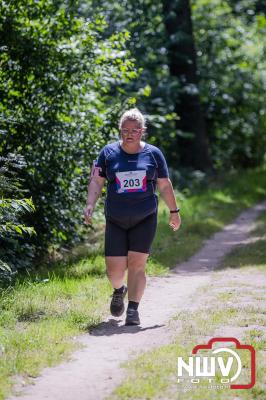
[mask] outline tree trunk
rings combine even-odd
[[[212,168],[211,161],[209,154],[205,120],[202,108],[200,102],[200,98],[198,88],[198,81],[196,61],[196,53],[193,36],[191,13],[189,0],[163,0],[163,5],[164,21],[167,33],[169,37],[168,46],[169,68],[172,76],[178,78],[180,87],[176,104],[175,110],[180,118],[176,123],[177,133],[177,142],[181,166],[190,167],[201,170],[207,170]]]

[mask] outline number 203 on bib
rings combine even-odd
[[[146,171],[144,170],[138,170],[136,171],[117,172],[116,175],[117,193],[122,193],[141,192],[145,192],[147,189],[147,180]]]

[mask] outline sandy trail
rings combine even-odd
[[[168,320],[180,311],[187,308],[190,297],[197,292],[198,288],[210,281],[213,269],[218,266],[223,257],[237,246],[250,242],[249,235],[255,226],[254,222],[260,212],[266,210],[266,200],[252,208],[244,212],[232,223],[206,241],[202,249],[186,262],[179,264],[168,276],[149,278],[146,291],[140,306],[141,326],[137,327],[124,327],[124,319],[112,319],[108,318],[89,334],[80,336],[78,340],[86,346],[82,349],[73,353],[71,360],[54,367],[44,369],[40,376],[32,380],[33,385],[17,388],[20,393],[19,400],[73,400],[77,397],[81,400],[100,400],[111,394],[115,387],[122,381],[124,371],[119,366],[121,362],[135,357],[141,352],[169,342],[173,333],[168,325]],[[14,395],[9,400],[19,399]]]

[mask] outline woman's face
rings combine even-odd
[[[131,120],[125,120],[123,124],[120,131],[123,143],[128,144],[136,144],[140,142],[143,134],[144,130],[137,121]]]

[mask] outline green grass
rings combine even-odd
[[[257,220],[257,225],[255,229],[252,233],[253,236],[257,238],[255,242],[246,245],[236,249],[232,251],[228,257],[222,263],[220,268],[228,267],[235,268],[255,266],[260,269],[265,271],[265,263],[266,255],[265,251],[266,247],[266,212],[262,212]]]
[[[66,266],[64,270],[62,265],[58,266],[53,272],[49,272],[46,278],[41,278],[41,274],[16,283],[13,287],[2,290],[0,298],[0,400],[6,397],[12,386],[12,376],[21,375],[27,381],[27,376],[37,376],[43,367],[53,365],[68,357],[71,352],[78,347],[72,338],[77,335],[86,332],[99,323],[107,310],[110,292],[110,287],[107,279],[104,275],[103,260],[96,258],[94,262],[89,260]],[[93,263],[97,263],[97,268]]]
[[[265,307],[258,301],[264,299],[266,275],[266,246],[260,246],[260,238],[257,242],[237,249],[227,256],[220,269],[214,272],[211,283],[197,290],[198,311],[194,312],[187,310],[179,312],[171,322],[170,328],[178,333],[173,343],[159,347],[146,353],[132,361],[122,364],[127,370],[127,377],[109,398],[113,400],[146,399],[214,400],[232,400],[236,399],[247,400],[264,400],[266,396],[266,391],[264,383],[266,379],[266,363],[265,359],[266,339],[265,329],[266,323]],[[229,389],[217,390],[208,390],[204,387],[199,387],[195,390],[186,390],[178,385],[176,369],[178,356],[188,357],[196,344],[205,343],[214,335],[223,336],[224,327],[228,327],[228,332],[241,331],[241,343],[250,344],[255,348],[257,361],[257,370],[256,385],[250,390],[233,390]],[[257,228],[252,232],[254,236],[266,237],[266,212],[260,215],[257,221]],[[241,360],[248,373],[249,360],[247,354],[241,354]],[[257,274],[261,280],[255,284],[251,278]],[[257,243],[256,252],[253,248]]]
[[[266,167],[260,169],[250,170],[237,174],[231,174],[222,180],[217,178],[205,189],[195,195],[187,195],[177,192],[177,201],[181,208],[182,224],[180,230],[174,233],[169,229],[168,222],[168,211],[165,205],[161,204],[160,208],[159,219],[157,234],[155,239],[149,264],[155,263],[163,269],[168,268],[170,269],[178,263],[187,259],[200,248],[204,240],[208,238],[217,231],[221,229],[234,218],[243,210],[261,200],[266,198]]]
[[[71,261],[48,265],[40,265],[38,269],[19,276],[13,286],[2,289],[0,297],[0,400],[4,399],[10,393],[15,377],[22,376],[25,381],[28,376],[37,376],[43,367],[53,365],[67,357],[77,346],[73,337],[79,334],[86,332],[99,323],[108,311],[111,288],[105,275],[104,257],[98,249],[103,247],[99,240],[94,246],[90,246],[90,254],[78,261],[75,255]],[[266,197],[266,167],[229,176],[223,181],[212,182],[209,188],[193,195],[177,192],[178,201],[181,207],[182,227],[179,232],[172,232],[168,225],[168,213],[164,205],[160,204],[158,229],[151,256],[149,260],[147,270],[150,275],[164,274],[177,263],[188,258],[202,245],[202,241],[221,228],[245,208]],[[80,256],[85,249],[80,248],[77,252]],[[220,315],[214,316],[219,321]]]

